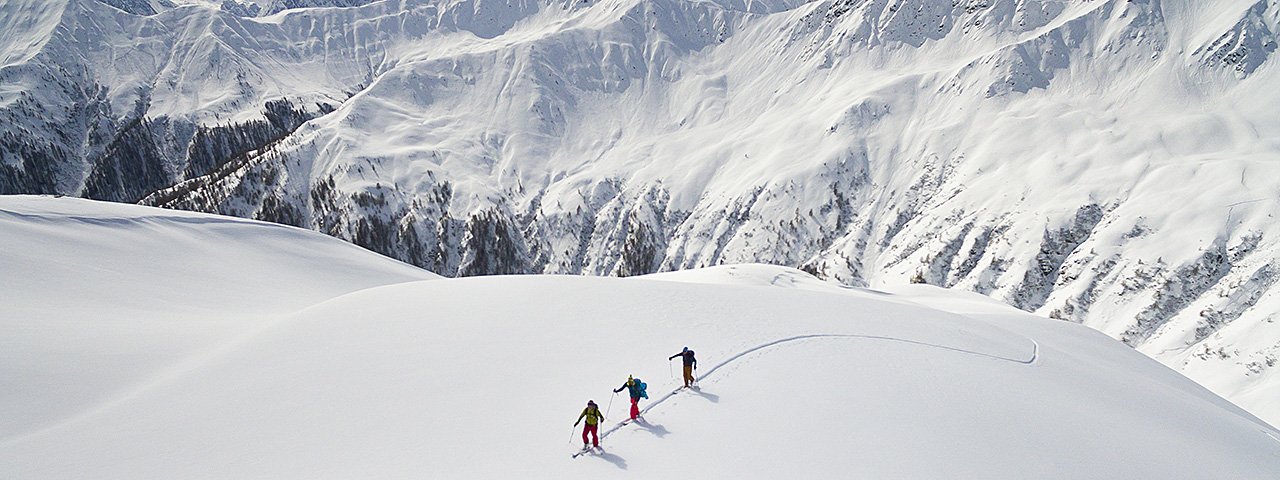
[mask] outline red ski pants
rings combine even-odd
[[[591,444],[595,446],[599,447],[598,428],[598,424],[586,424],[583,430],[582,435],[582,439],[585,446],[588,442],[588,434],[590,434],[592,438]]]
[[[638,397],[631,397],[630,418],[634,420],[639,416],[640,412],[638,405],[640,398]]]

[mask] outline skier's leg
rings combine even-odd
[[[598,447],[599,445],[598,428],[598,424],[596,425],[591,425],[589,426],[592,438],[592,442],[593,446]]]
[[[685,365],[683,368],[683,379],[685,387],[691,386],[694,381],[691,365]]]
[[[593,430],[594,426],[590,424],[586,424],[583,429],[582,433],[582,437],[584,448],[588,445],[588,433]]]
[[[639,412],[638,401],[641,400],[637,397],[632,397],[631,400],[630,418],[634,420],[639,416]]]

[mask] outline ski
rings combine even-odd
[[[588,447],[581,450],[573,454],[572,454],[571,458],[576,458],[584,454],[589,453],[597,453],[594,451],[598,450],[600,454],[604,451],[602,447]]]

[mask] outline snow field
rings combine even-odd
[[[430,277],[344,243],[283,227],[198,215],[78,201],[4,197],[5,247],[46,248],[28,256],[7,254],[2,279],[35,271],[64,284],[8,282],[4,288],[29,306],[0,310],[0,327],[26,363],[0,371],[0,405],[28,422],[0,433],[0,475],[10,478],[364,478],[479,477],[585,478],[674,475],[710,477],[1037,478],[1269,478],[1280,469],[1280,432],[1173,371],[1098,332],[1066,322],[1044,320],[974,295],[918,286],[882,291],[827,286],[793,269],[746,265],[627,279],[566,276],[523,276],[414,281]],[[580,439],[568,430],[589,397],[604,407],[629,373],[650,383],[644,423],[609,430],[626,412],[625,393],[615,397],[604,427],[606,454],[569,459]],[[55,396],[29,395],[35,385],[66,387],[82,378],[38,373],[79,370],[113,357],[124,367],[136,361],[145,374],[106,376],[91,395],[128,389],[128,393],[49,412],[31,407]],[[113,333],[82,340],[80,360],[53,349],[73,329],[111,333],[83,312],[110,312],[145,290],[150,276],[173,281],[182,275],[193,290],[155,290],[156,309],[126,308],[114,319],[151,341],[129,344]],[[701,389],[663,397],[680,382],[664,362],[686,344],[699,353]],[[220,320],[223,307],[242,322],[205,338],[164,321],[194,328]],[[67,316],[61,324],[25,319],[54,296]],[[187,258],[211,274],[149,262],[145,254]],[[200,290],[242,288],[210,307]],[[167,356],[151,352],[166,337],[177,341]],[[122,234],[144,227],[150,244]],[[184,310],[192,315],[170,320],[167,313]],[[255,256],[269,247],[282,250],[278,255]],[[234,275],[238,267],[260,275]]]
[[[25,434],[125,398],[157,378],[178,375],[217,346],[258,329],[276,317],[344,293],[378,285],[431,278],[436,275],[381,257],[310,231],[247,220],[69,198],[0,196],[0,292],[4,292],[0,315],[0,377],[9,393],[0,396],[0,439]]]

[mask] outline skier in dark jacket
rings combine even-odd
[[[593,400],[588,400],[586,408],[581,413],[579,419],[574,423],[575,428],[585,417],[586,423],[582,434],[582,438],[585,450],[588,445],[588,434],[591,434],[591,445],[599,448],[598,425],[605,418]]]
[[[696,370],[697,362],[694,351],[685,346],[682,351],[669,357],[669,361],[677,357],[682,357],[683,369],[683,375],[684,387],[691,387],[695,381],[693,371]]]
[[[641,398],[647,398],[643,382],[629,375],[628,380],[620,387],[614,390],[615,394],[625,389],[628,390],[631,401],[630,416],[631,421],[639,417],[640,410],[637,404]]]

